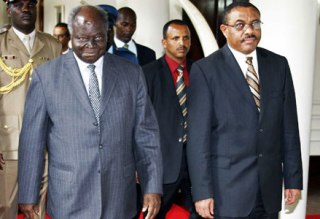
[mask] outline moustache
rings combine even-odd
[[[177,50],[182,50],[182,49],[186,51],[188,48],[185,46],[180,46],[182,47],[178,47]]]
[[[243,42],[249,39],[257,39],[256,35],[252,34],[253,35],[248,35],[244,37],[241,41],[242,42]]]
[[[22,12],[24,13],[20,16],[23,18],[28,18],[32,17],[32,13],[28,12]]]

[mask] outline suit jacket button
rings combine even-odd
[[[261,127],[261,129],[259,129],[259,132],[262,133],[264,131]]]
[[[179,138],[178,141],[181,142],[182,142],[182,138]]]
[[[96,122],[93,123],[94,126],[98,126],[98,123]]]
[[[263,154],[261,152],[258,156],[261,158],[262,156],[263,158]]]
[[[99,146],[99,149],[102,149],[103,147],[103,145],[101,143]]]

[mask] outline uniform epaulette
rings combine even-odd
[[[0,34],[2,34],[8,31],[8,29],[6,28],[0,28]]]
[[[0,34],[2,34],[6,32],[10,29],[10,26],[6,25],[1,27],[0,28]]]

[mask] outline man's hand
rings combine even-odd
[[[293,204],[300,198],[301,194],[301,190],[297,189],[285,189],[285,201],[286,205],[291,205]]]
[[[5,163],[2,153],[0,153],[0,170],[3,170],[3,166]]]
[[[151,219],[155,218],[159,211],[161,203],[161,199],[159,194],[145,194],[144,196],[142,212],[146,212],[147,210],[147,217],[146,215],[145,219]]]
[[[210,219],[214,218],[214,199],[210,198],[208,199],[202,200],[195,202],[195,206],[196,210],[201,217]]]
[[[39,206],[34,204],[19,204],[19,207],[20,209],[23,213],[26,219],[34,219],[36,216],[37,214],[39,217]]]

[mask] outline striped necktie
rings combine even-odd
[[[260,89],[258,76],[256,72],[252,63],[252,57],[247,57],[246,64],[247,62],[248,66],[246,74],[246,79],[250,89],[253,95],[254,100],[257,107],[260,112]]]
[[[176,91],[179,101],[179,103],[181,107],[183,118],[183,127],[184,129],[183,142],[184,144],[187,140],[187,101],[186,88],[183,75],[183,70],[184,68],[181,64],[177,69],[178,73],[179,73],[177,78],[176,87]]]
[[[87,66],[90,72],[89,81],[89,99],[92,107],[95,114],[96,119],[99,125],[100,123],[100,94],[98,80],[95,71],[95,65],[91,64]]]

